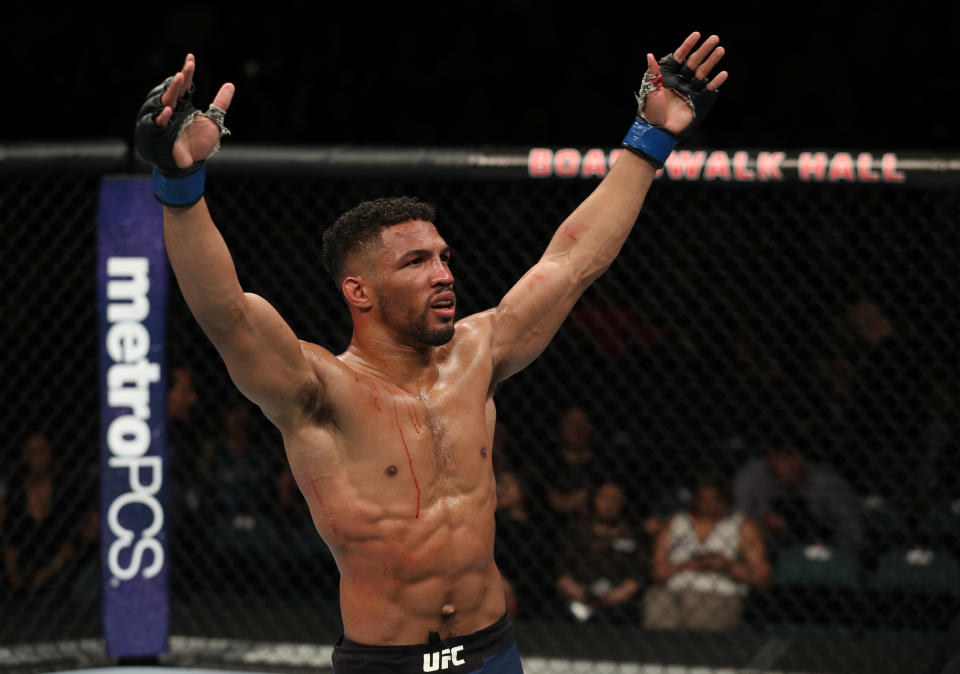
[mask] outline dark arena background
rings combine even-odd
[[[543,357],[498,390],[494,464],[498,480],[497,561],[509,585],[511,610],[526,672],[638,672],[939,673],[949,658],[944,637],[960,609],[960,286],[960,135],[949,100],[959,62],[949,37],[959,18],[956,8],[852,11],[810,3],[770,22],[724,8],[596,5],[561,10],[534,2],[458,6],[221,9],[210,4],[144,9],[152,18],[15,8],[5,20],[2,51],[7,68],[0,131],[0,420],[0,669],[19,672],[157,666],[273,672],[328,672],[332,645],[340,633],[337,570],[288,471],[278,432],[239,393],[182,300],[153,229],[135,243],[154,261],[142,323],[153,344],[126,383],[140,383],[149,413],[119,442],[112,429],[110,364],[118,352],[108,326],[137,307],[135,267],[125,285],[111,285],[112,225],[141,230],[161,214],[151,197],[125,212],[113,198],[139,194],[150,171],[131,151],[134,115],[145,92],[179,67],[187,50],[198,55],[198,99],[206,103],[224,79],[238,85],[224,148],[208,165],[207,200],[235,260],[243,287],[272,301],[300,337],[340,353],[350,338],[349,316],[320,263],[320,233],[341,213],[363,199],[405,194],[432,201],[451,249],[461,316],[491,307],[539,257],[557,225],[605,176],[632,117],[646,52],[667,53],[693,28],[721,35],[731,76],[710,119],[667,161],[619,258],[578,304]],[[725,541],[760,580],[746,587],[719,573],[698,573],[694,592],[665,577],[657,550],[680,547],[685,517],[708,493],[729,504],[730,521],[752,523],[763,545],[746,559],[739,538]],[[633,591],[617,606],[599,606],[588,598],[627,582]],[[127,532],[141,557],[110,558]],[[146,455],[131,450],[140,428]]]

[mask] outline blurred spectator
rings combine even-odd
[[[495,428],[491,451],[491,462],[495,474],[499,476],[503,471],[512,470],[520,470],[529,458],[517,455],[510,430],[503,422],[498,420],[495,424]]]
[[[511,615],[535,615],[542,607],[543,599],[550,595],[552,582],[546,574],[551,565],[547,558],[547,548],[543,543],[542,517],[533,514],[521,479],[513,470],[502,470],[497,475],[497,496],[495,558],[506,585],[508,609]]]
[[[850,461],[861,470],[851,474],[858,487],[891,496],[900,490],[901,483],[890,468],[899,461],[904,461],[903,469],[912,470],[922,451],[918,439],[923,433],[922,421],[924,404],[922,393],[924,378],[915,349],[917,345],[908,339],[909,326],[893,320],[895,303],[864,295],[851,302],[840,317],[840,334],[844,357],[851,367],[854,385],[849,420],[853,436],[850,451]]]
[[[759,524],[769,543],[776,546],[817,542],[857,550],[862,543],[859,501],[850,485],[836,472],[826,465],[808,461],[796,448],[787,443],[776,443],[767,450],[763,456],[747,462],[736,475],[735,484],[736,508]]]
[[[715,476],[706,475],[698,478],[691,488],[692,499],[689,509],[674,514],[656,538],[652,555],[651,580],[657,584],[646,592],[643,599],[644,627],[648,629],[718,631],[734,629],[739,625],[745,596],[750,588],[767,586],[772,578],[763,539],[758,527],[741,513],[732,511],[732,496],[725,481]]]
[[[244,399],[237,398],[227,408],[222,417],[222,425],[217,436],[205,443],[201,473],[206,477],[209,496],[216,515],[233,520],[235,528],[253,527],[256,515],[274,511],[277,507],[277,480],[282,476],[284,468],[280,466],[282,456],[276,447],[259,446],[250,412],[251,404]]]
[[[635,622],[637,605],[635,599],[643,587],[647,573],[645,561],[649,547],[641,531],[633,526],[624,515],[625,503],[624,491],[619,485],[608,481],[600,486],[593,494],[589,515],[570,525],[566,541],[566,546],[559,563],[557,587],[574,615],[579,620],[601,619],[619,622]]]
[[[189,368],[182,366],[175,366],[171,372],[171,383],[168,395],[168,419],[171,424],[180,424],[189,420],[190,414],[198,401],[198,396],[194,385],[193,374]]]
[[[287,465],[277,479],[277,502],[281,514],[286,517],[288,521],[294,524],[302,523],[310,516],[308,507],[293,476],[292,472]]]
[[[201,458],[201,444],[197,440],[196,432],[191,423],[191,414],[198,401],[192,370],[184,366],[176,366],[171,369],[171,381],[168,393],[168,414],[167,439],[171,460],[173,502],[176,508],[195,510],[199,507],[200,499],[198,492],[199,469]]]
[[[98,532],[99,517],[92,506],[85,508],[75,499],[76,494],[86,495],[84,489],[64,489],[55,468],[51,443],[44,434],[32,433],[26,437],[23,448],[22,462],[23,478],[14,483],[8,493],[3,541],[3,557],[8,585],[12,589],[33,594],[54,592],[59,584],[55,580],[64,577],[64,569],[92,551]]]
[[[586,410],[575,405],[562,412],[558,430],[558,447],[551,449],[546,461],[541,464],[541,481],[545,483],[546,503],[554,513],[561,515],[561,526],[588,512],[590,494],[603,483],[604,476],[592,447],[593,426]]]

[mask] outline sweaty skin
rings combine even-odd
[[[340,599],[346,637],[362,643],[385,645],[422,643],[430,630],[445,637],[473,632],[496,622],[506,612],[502,581],[493,559],[495,482],[487,447],[491,446],[496,413],[490,384],[492,374],[487,321],[482,314],[459,322],[453,341],[436,349],[436,380],[422,395],[406,391],[371,371],[349,351],[336,358],[317,346],[303,343],[304,352],[324,375],[326,398],[336,401],[331,411],[316,407],[314,391],[303,391],[303,423],[283,434],[291,469],[309,505],[316,528],[331,549],[341,571]]]
[[[202,199],[187,208],[164,207],[165,248],[185,301],[224,361],[234,383],[280,430],[292,472],[308,504],[317,529],[335,556],[341,573],[340,600],[346,637],[370,645],[425,644],[430,630],[447,637],[469,634],[497,622],[505,613],[504,585],[493,558],[495,490],[490,451],[496,418],[493,394],[499,384],[528,365],[542,353],[584,290],[610,266],[632,230],[654,177],[654,165],[630,152],[622,152],[605,178],[558,228],[540,259],[493,308],[455,323],[448,248],[431,223],[413,220],[386,227],[366,259],[350,259],[341,286],[355,329],[349,349],[339,355],[299,339],[268,301],[241,288],[231,256]],[[209,157],[220,136],[213,121],[200,117],[187,129],[173,147],[175,163],[182,168]],[[693,114],[683,100],[663,90],[648,95],[645,110],[649,118],[675,133],[690,124]],[[723,54],[717,36],[708,37],[694,52],[701,35],[693,32],[673,54],[704,79]],[[170,121],[177,98],[191,87],[196,62],[190,54],[163,96],[164,109],[153,121],[162,127]],[[230,105],[234,86],[223,84],[213,103],[225,111]],[[706,85],[715,89],[727,78],[723,71]],[[648,70],[660,73],[655,58],[647,54]]]
[[[382,246],[362,262],[382,309],[354,310],[355,334],[348,350],[336,357],[316,344],[298,342],[309,372],[292,401],[296,412],[277,417],[293,475],[309,505],[316,528],[331,549],[341,571],[340,599],[346,637],[361,643],[387,645],[422,643],[430,630],[446,637],[474,632],[495,622],[506,612],[502,580],[493,559],[495,482],[487,447],[492,446],[496,414],[493,398],[494,360],[491,348],[495,311],[477,314],[457,323],[451,339],[441,346],[426,346],[408,334],[414,324],[429,333],[443,333],[454,325],[454,307],[434,308],[437,299],[455,300],[446,244],[430,222],[412,221],[386,228],[381,234]],[[390,334],[389,346],[377,337]]]

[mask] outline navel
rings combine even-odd
[[[480,450],[480,454],[483,459],[487,456],[487,450],[485,446],[482,446]]]
[[[444,620],[448,620],[456,613],[456,609],[454,605],[450,604],[444,604],[441,609],[441,618]]]
[[[395,477],[398,473],[398,469],[396,465],[391,465],[387,466],[384,472],[388,477]]]

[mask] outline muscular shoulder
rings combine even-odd
[[[448,345],[442,347],[442,357],[472,360],[476,358],[489,358],[491,338],[493,326],[493,309],[465,317],[457,322],[454,337]]]
[[[441,348],[438,354],[441,367],[448,372],[456,371],[459,379],[473,374],[479,379],[483,379],[488,386],[492,377],[491,337],[493,326],[492,309],[466,317],[457,322],[455,334],[450,343]]]
[[[481,338],[489,338],[492,331],[495,314],[496,310],[491,308],[485,311],[479,312],[463,318],[456,323],[456,338],[467,340]]]

